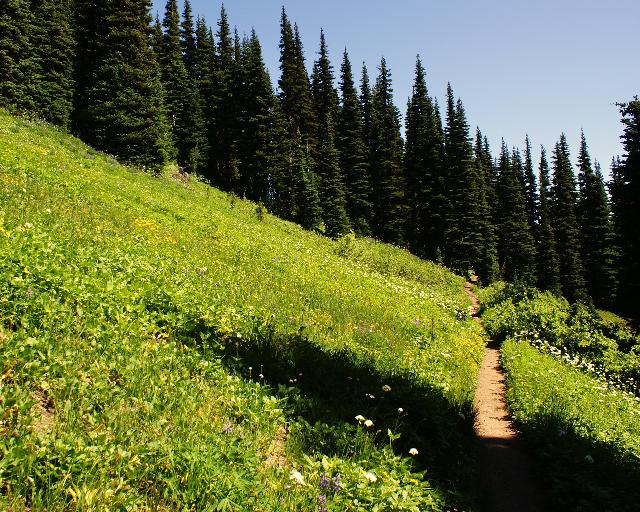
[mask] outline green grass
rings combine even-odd
[[[546,354],[541,353],[527,343],[509,339],[503,343],[501,361],[507,375],[507,398],[510,411],[518,427],[534,449],[557,510],[608,511],[637,511],[640,494],[637,484],[640,478],[640,400],[631,395],[607,386],[606,382],[591,377]]]
[[[168,175],[156,177],[120,166],[116,161],[45,125],[16,119],[0,110],[0,508],[39,510],[317,510],[319,496],[326,496],[329,510],[440,510],[469,504],[471,458],[468,454],[475,382],[483,347],[482,333],[468,318],[462,278],[396,249],[368,240],[345,239],[334,242],[267,215],[259,215],[253,203],[228,196],[194,180],[185,183]],[[323,476],[340,476],[340,488],[321,486]],[[374,422],[370,429],[354,419],[359,413]],[[304,485],[289,479],[292,470],[300,471]],[[409,457],[409,447],[418,447],[419,456]]]

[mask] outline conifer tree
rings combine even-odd
[[[237,113],[237,93],[234,89],[241,64],[236,61],[236,54],[226,11],[223,4],[220,13],[220,18],[218,22],[216,58],[216,82],[214,128],[213,138],[209,140],[214,157],[214,183],[224,190],[237,192],[239,184],[239,163],[237,159],[237,140],[238,136]]]
[[[448,173],[448,186],[450,206],[447,217],[446,236],[446,261],[451,268],[465,274],[470,268],[478,272],[481,267],[483,280],[490,279],[485,273],[490,272],[491,262],[483,262],[486,246],[493,243],[492,232],[490,225],[490,211],[486,202],[485,177],[481,170],[474,163],[473,153],[465,111],[460,100],[454,101],[452,88],[448,84],[447,93],[447,121],[445,141],[446,158]]]
[[[537,182],[534,170],[533,160],[531,150],[531,145],[528,134],[525,139],[524,168],[524,179],[525,195],[527,207],[527,213],[529,226],[532,233],[537,240],[538,218],[539,217],[538,210],[539,198],[537,188]]]
[[[157,167],[164,163],[171,148],[169,129],[165,115],[163,92],[158,65],[150,45],[152,29],[150,25],[149,4],[148,0],[114,0],[108,3],[95,4],[88,0],[76,0],[76,18],[78,45],[76,64],[76,82],[80,85],[75,116],[76,127],[85,140],[97,148],[110,152],[127,162],[144,166]]]
[[[553,195],[552,220],[555,232],[560,272],[560,282],[563,295],[570,301],[587,300],[583,266],[580,255],[580,236],[577,219],[576,208],[577,194],[574,173],[570,160],[569,150],[565,135],[563,133],[555,148],[553,159],[553,180],[552,189]]]
[[[314,151],[316,126],[311,90],[305,64],[302,46],[297,26],[293,29],[283,6],[281,17],[280,62],[281,77],[278,83],[280,90],[279,96],[283,115],[288,124],[289,136],[293,139],[298,130],[302,139],[302,143],[309,155]]]
[[[0,5],[0,107],[17,110],[32,110],[34,106],[32,88],[36,61],[32,44],[33,18],[29,0],[4,0]]]
[[[165,102],[178,164],[189,172],[195,172],[201,168],[203,155],[203,121],[195,86],[187,72],[183,58],[180,25],[180,18],[176,0],[168,0],[163,23],[165,31],[160,51],[161,74],[165,92]]]
[[[33,13],[33,26],[31,30],[31,45],[33,49],[34,70],[31,82],[33,105],[33,111],[41,118],[64,128],[68,127],[71,115],[74,84],[73,83],[74,41],[71,26],[71,3],[67,0],[34,0],[30,6]]]
[[[339,165],[338,154],[335,145],[335,135],[334,120],[338,113],[338,96],[333,84],[334,80],[333,71],[329,58],[323,30],[321,32],[319,58],[314,65],[314,71],[312,79],[312,89],[314,104],[315,116],[320,128],[317,134],[318,147],[316,157],[316,171],[318,179],[323,221],[327,235],[333,238],[337,237],[349,231],[349,223],[346,214],[346,202],[342,172]]]
[[[205,138],[203,145],[202,169],[199,173],[211,183],[215,182],[215,175],[216,161],[212,146],[216,144],[216,109],[218,101],[217,92],[217,78],[215,56],[215,43],[212,31],[208,29],[204,19],[199,16],[196,20],[196,78],[195,83],[201,103]]]
[[[341,105],[337,127],[336,146],[339,152],[340,164],[345,180],[345,189],[347,200],[347,211],[352,228],[356,234],[364,236],[370,235],[371,209],[371,185],[369,173],[370,169],[368,155],[364,140],[362,113],[353,77],[352,68],[345,48],[341,70],[340,88],[341,96]]]
[[[297,132],[290,144],[289,163],[289,168],[288,172],[291,176],[291,197],[292,203],[290,207],[292,212],[292,219],[306,229],[319,231],[322,220],[322,212],[316,175],[309,166],[307,152],[299,132]]]
[[[154,53],[156,60],[160,63],[162,56],[162,50],[164,39],[164,35],[161,22],[157,13],[155,20],[153,23],[151,33],[151,47]]]
[[[406,120],[406,138],[404,162],[406,178],[407,202],[410,211],[408,231],[408,238],[411,248],[415,253],[434,260],[438,246],[442,248],[444,244],[445,221],[448,213],[448,203],[445,197],[446,191],[444,186],[445,172],[442,156],[443,142],[440,121],[434,110],[434,104],[428,93],[425,77],[425,71],[419,56],[416,63],[413,93],[408,104]]]
[[[373,128],[372,130],[373,120],[372,92],[367,67],[363,61],[360,88],[360,95],[359,100],[362,113],[362,124],[363,138],[368,158],[371,164],[371,155],[373,144]]]
[[[620,243],[620,292],[619,303],[622,310],[636,318],[640,318],[640,307],[637,299],[640,293],[640,145],[640,99],[636,96],[633,100],[619,105],[624,129],[621,139],[625,153],[616,172],[620,176],[619,190],[615,191],[614,203],[616,220]]]
[[[393,92],[391,80],[391,74],[383,57],[379,69],[379,73],[372,95],[372,163],[373,195],[374,199],[373,208],[374,214],[372,227],[374,235],[383,241],[400,245],[405,244],[405,225],[406,209],[404,201],[404,191],[405,187],[402,162],[403,144],[400,132],[399,113],[393,102]]]
[[[597,306],[608,307],[614,304],[615,296],[615,282],[614,263],[615,255],[613,247],[614,238],[608,201],[601,172],[596,162],[597,173],[592,166],[585,135],[582,131],[579,158],[578,180],[579,188],[579,196],[577,206],[577,211],[581,237],[582,259],[584,265],[587,290]]]
[[[263,60],[261,45],[255,30],[252,30],[250,38],[242,44],[242,57],[243,85],[239,99],[243,105],[243,114],[241,120],[238,155],[242,163],[242,173],[240,177],[240,193],[250,199],[268,204],[270,200],[269,191],[270,184],[274,181],[275,170],[273,158],[278,150],[274,148],[275,138],[279,136],[276,116],[277,102],[269,75]]]
[[[191,4],[189,0],[185,0],[180,33],[180,37],[184,64],[190,80],[194,83],[197,79],[197,42],[196,38]]]
[[[510,158],[508,149],[503,140],[499,164],[499,170],[496,189],[497,195],[499,216],[497,220],[499,265],[503,278],[509,281],[520,282],[531,285],[535,283],[535,249],[534,240],[528,225],[526,202],[523,185],[524,181],[522,163],[519,152],[515,150]]]
[[[556,249],[555,234],[552,222],[551,213],[551,209],[553,200],[549,172],[549,168],[545,148],[541,146],[541,155],[539,167],[539,224],[537,244],[537,255],[538,287],[543,290],[547,290],[557,295],[561,295],[561,289],[559,275],[560,270],[558,256]]]

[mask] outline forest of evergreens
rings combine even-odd
[[[88,0],[5,0],[0,8],[0,106],[12,111],[35,115],[72,132],[92,146],[137,166],[155,170],[174,160],[185,172],[198,174],[218,188],[263,204],[270,212],[335,238],[351,232],[409,248],[415,255],[441,262],[459,273],[475,272],[484,284],[500,279],[525,283],[577,300],[640,317],[636,297],[640,291],[640,101],[637,97],[619,105],[623,126],[622,140],[625,154],[611,161],[611,179],[607,184],[599,163],[591,159],[584,133],[575,169],[564,133],[550,153],[532,148],[527,137],[521,149],[503,145],[495,155],[480,128],[472,135],[462,102],[448,86],[442,116],[436,98],[428,91],[425,67],[417,58],[413,91],[401,127],[401,114],[394,102],[391,70],[381,58],[374,81],[363,64],[361,84],[355,84],[352,64],[345,50],[338,73],[330,61],[324,34],[320,34],[318,57],[308,72],[298,26],[281,10],[280,77],[275,88],[263,60],[260,42],[255,31],[241,37],[231,26],[223,7],[215,31],[185,3],[181,13],[176,0],[168,0],[163,20],[151,20],[149,0],[114,0],[107,3]]]

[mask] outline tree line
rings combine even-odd
[[[5,0],[0,8],[0,105],[13,111],[30,112],[81,137],[84,141],[129,163],[154,170],[173,160],[187,172],[197,173],[216,187],[264,204],[273,213],[334,238],[351,232],[405,247],[421,257],[441,262],[460,274],[473,270],[485,284],[501,278],[533,285],[570,298],[639,315],[634,300],[640,290],[639,222],[640,104],[637,97],[621,106],[625,155],[612,161],[610,182],[606,185],[600,165],[590,159],[586,137],[582,134],[576,174],[564,133],[549,155],[543,146],[535,157],[528,136],[521,150],[503,144],[496,158],[479,128],[472,135],[463,104],[448,85],[442,116],[437,99],[428,92],[425,68],[418,56],[412,94],[407,103],[403,134],[400,112],[394,102],[391,71],[382,57],[374,81],[363,63],[359,85],[355,83],[352,63],[345,49],[337,74],[322,31],[317,56],[309,75],[298,26],[281,9],[280,76],[275,89],[263,60],[261,44],[255,31],[241,37],[231,26],[223,5],[215,31],[185,1],[181,13],[176,0],[168,0],[163,18],[151,20],[149,0]]]

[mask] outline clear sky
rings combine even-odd
[[[606,172],[612,156],[623,152],[619,140],[622,127],[616,102],[627,101],[640,93],[640,0],[323,0],[319,1],[245,0],[227,0],[225,6],[231,23],[242,34],[255,28],[263,46],[265,59],[275,87],[279,78],[278,53],[280,9],[284,5],[291,21],[299,25],[309,69],[317,56],[320,28],[324,29],[332,63],[337,76],[344,47],[348,49],[358,80],[361,63],[366,62],[372,82],[377,74],[377,65],[383,55],[392,72],[396,105],[404,112],[412,87],[416,54],[420,54],[426,68],[429,92],[444,106],[447,81],[451,83],[455,95],[462,98],[472,131],[478,126],[489,139],[494,155],[498,155],[501,137],[511,146],[523,147],[525,134],[529,133],[537,160],[539,144],[544,144],[550,153],[561,132],[566,132],[572,151],[572,161],[576,162],[580,128],[584,129],[592,157],[599,160]],[[191,0],[194,12],[203,15],[215,31],[221,4],[220,0]],[[154,11],[163,16],[165,0],[153,0]]]

